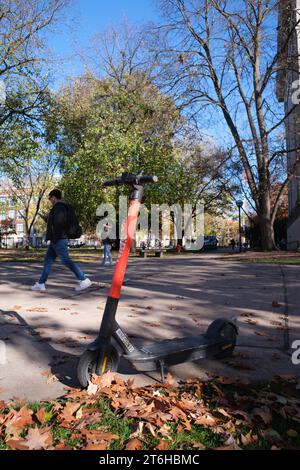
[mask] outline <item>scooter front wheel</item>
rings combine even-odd
[[[86,350],[81,357],[78,364],[77,371],[77,377],[81,386],[84,388],[86,388],[91,380],[92,375],[96,373],[96,369],[99,352],[98,350]],[[116,349],[112,347],[105,357],[103,363],[101,373],[102,375],[108,371],[114,372],[118,370],[119,362],[119,357],[118,353]]]

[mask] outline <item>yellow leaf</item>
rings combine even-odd
[[[298,436],[298,432],[297,431],[293,429],[289,429],[287,432],[287,434],[289,437],[296,438]]]

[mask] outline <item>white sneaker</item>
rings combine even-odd
[[[81,280],[79,284],[75,289],[75,291],[82,291],[88,288],[92,285],[92,283],[90,279],[86,278],[86,279],[82,281]]]
[[[36,291],[46,291],[46,289],[45,284],[41,284],[37,282],[36,282],[34,286],[31,287],[31,290]]]

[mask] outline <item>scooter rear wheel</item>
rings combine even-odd
[[[77,377],[82,387],[86,388],[91,380],[92,375],[96,373],[96,368],[99,351],[97,350],[86,350],[81,357],[78,364],[77,371]],[[119,357],[118,353],[116,349],[112,347],[107,355],[106,355],[101,373],[103,374],[109,371],[114,372],[118,370],[119,362]]]
[[[208,329],[206,335],[210,338],[217,340],[220,340],[225,343],[220,347],[220,351],[213,356],[217,359],[222,359],[226,358],[231,357],[235,348],[237,339],[237,330],[235,326],[231,323],[225,319],[218,319],[211,324]]]

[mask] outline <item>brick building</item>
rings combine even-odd
[[[287,239],[287,244],[289,249],[295,249],[300,248],[300,104],[295,105],[295,91],[298,87],[298,96],[300,96],[300,0],[281,0],[279,8],[278,49],[280,53],[279,68],[277,84],[277,97],[279,101],[284,103],[285,111],[288,116],[286,120],[287,162],[288,171],[294,174],[289,185],[289,217]],[[284,46],[288,43],[288,47]]]

